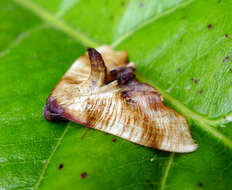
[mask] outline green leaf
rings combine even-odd
[[[232,31],[232,5],[230,0],[162,0],[124,0],[120,1],[106,0],[1,0],[0,7],[0,129],[0,189],[130,189],[191,190],[189,189],[227,190],[231,185],[232,167],[231,163],[232,153],[232,105],[231,101],[232,89]],[[47,97],[52,89],[76,58],[83,54],[86,46],[96,47],[103,44],[111,45],[116,49],[129,51],[130,60],[136,61],[138,78],[158,88],[164,97],[167,104],[186,116],[190,126],[192,135],[200,147],[196,152],[188,154],[177,154],[159,151],[137,145],[116,137],[72,123],[58,123],[46,122],[42,116],[42,110]]]

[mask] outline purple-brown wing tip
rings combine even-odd
[[[61,106],[59,106],[56,100],[53,96],[49,96],[47,100],[43,110],[43,114],[44,118],[48,121],[61,120],[66,120],[61,116],[64,115],[65,111],[64,110]]]

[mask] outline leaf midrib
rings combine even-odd
[[[97,45],[99,44],[92,40],[84,34],[81,32],[77,30],[75,30],[67,24],[64,22],[60,20],[44,9],[40,7],[36,4],[29,0],[14,0],[15,2],[23,7],[28,9],[39,17],[43,19],[46,23],[49,23],[65,33],[69,34],[68,35],[81,42],[86,46],[90,46],[94,47],[99,46]]]

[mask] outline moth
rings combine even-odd
[[[107,46],[102,46],[97,49],[89,48],[87,53],[77,59],[51,92],[46,102],[43,112],[44,116],[48,121],[64,119],[72,121],[86,126],[92,128],[109,133],[138,144],[166,151],[175,152],[191,152],[196,150],[197,146],[191,136],[189,128],[185,118],[173,109],[165,105],[162,97],[155,88],[147,84],[139,82],[135,76],[135,72],[136,68],[134,63],[128,63],[128,54],[124,51],[115,51]]]

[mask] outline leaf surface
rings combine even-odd
[[[139,1],[135,0],[114,1],[104,0],[47,0],[1,0],[0,5],[0,103],[0,189],[129,189],[133,190],[148,189],[206,189],[227,190],[231,185],[232,165],[231,167],[232,149],[231,111],[232,77],[231,53],[232,49],[231,33],[232,5],[229,0],[206,0],[202,1],[190,0]],[[42,109],[46,99],[53,87],[76,58],[83,54],[86,46],[96,47],[102,44],[108,44],[119,50],[127,50],[131,60],[136,62],[138,78],[158,88],[164,97],[167,104],[186,116],[189,122],[192,134],[199,146],[198,151],[190,154],[176,154],[149,149],[110,135],[94,130],[88,130],[83,126],[72,123],[50,123],[45,121],[42,116]]]

